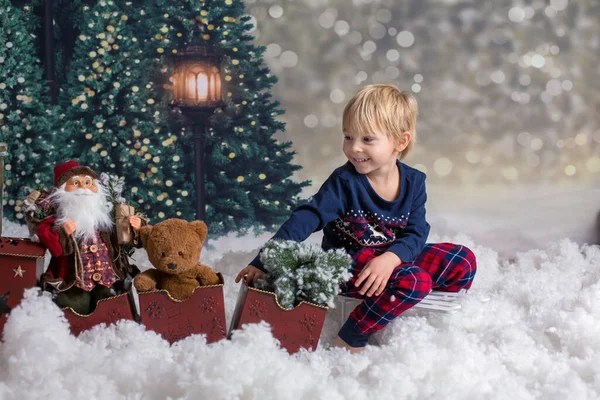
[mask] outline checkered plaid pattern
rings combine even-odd
[[[360,347],[365,345],[369,335],[383,328],[393,319],[422,300],[433,289],[441,291],[456,292],[462,289],[470,289],[476,270],[476,259],[471,250],[464,246],[450,243],[427,244],[414,262],[400,264],[391,275],[386,288],[382,294],[378,296],[367,297],[359,293],[360,287],[353,286],[359,274],[369,261],[383,253],[384,249],[366,248],[354,256],[353,271],[353,276],[351,280],[341,286],[341,294],[346,296],[364,299],[362,303],[354,309],[345,325],[340,332],[340,337],[352,346]]]
[[[92,239],[82,242],[80,249],[83,266],[83,277],[82,281],[76,281],[75,285],[80,288],[86,291],[90,291],[98,284],[109,288],[117,281],[117,277],[111,266],[111,259],[106,244],[101,241],[94,243]]]

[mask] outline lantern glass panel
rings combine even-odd
[[[205,50],[192,46],[185,54],[178,58],[179,62],[175,67],[175,72],[172,79],[173,83],[173,99],[172,104],[184,107],[216,107],[220,105],[222,101],[222,84],[220,74],[220,60],[212,54],[208,54]]]
[[[201,101],[209,99],[208,98],[208,89],[209,87],[208,82],[208,78],[205,73],[200,73],[198,74],[197,75],[197,100]]]

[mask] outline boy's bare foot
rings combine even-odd
[[[338,336],[336,336],[336,337],[332,343],[332,347],[338,347],[345,348],[351,352],[351,353],[356,354],[362,352],[364,349],[364,347],[353,347],[348,344],[344,341]]]

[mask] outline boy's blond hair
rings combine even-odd
[[[412,138],[407,147],[400,153],[399,158],[401,159],[412,150],[416,137],[416,124],[418,112],[418,106],[415,98],[409,92],[401,91],[395,84],[373,84],[362,87],[344,108],[342,127],[344,132],[353,133],[360,133],[371,136],[376,128],[393,139],[399,139],[403,132],[408,131],[412,133]]]

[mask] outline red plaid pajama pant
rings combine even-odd
[[[476,270],[476,259],[472,251],[465,246],[448,243],[428,244],[414,261],[409,263],[403,263],[396,267],[389,279],[385,290],[378,296],[368,297],[359,293],[361,287],[354,286],[359,274],[370,260],[380,255],[385,251],[374,248],[367,248],[353,256],[352,279],[341,286],[341,295],[365,300],[354,309],[339,333],[340,337],[353,347],[361,347],[366,345],[368,337],[385,326],[392,320],[422,300],[433,289],[441,291],[456,292],[462,289],[470,289]]]

